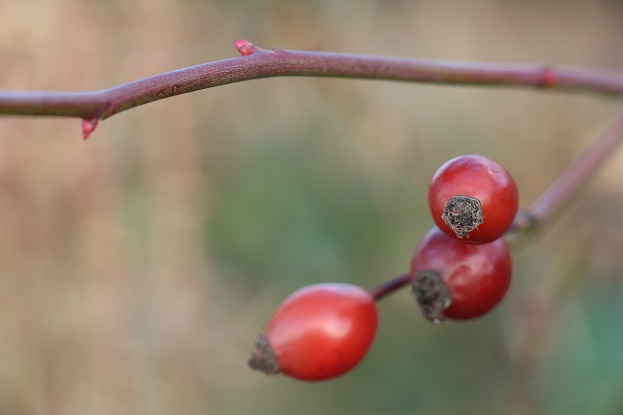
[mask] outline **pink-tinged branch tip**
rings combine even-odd
[[[92,119],[84,119],[82,120],[82,124],[83,140],[87,140],[90,135],[95,129],[96,128],[99,121],[99,118],[94,118]]]
[[[238,51],[242,56],[246,56],[251,54],[259,50],[259,48],[248,41],[243,39],[239,39],[234,41],[234,45]]]

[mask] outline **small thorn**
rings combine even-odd
[[[82,120],[82,124],[83,140],[87,140],[90,135],[95,129],[96,128],[99,121],[99,118],[94,118],[92,119],[84,119]]]
[[[251,54],[259,50],[259,48],[248,41],[243,39],[239,39],[234,41],[234,45],[238,51],[242,56],[246,56]]]

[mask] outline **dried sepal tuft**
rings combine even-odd
[[[451,293],[449,287],[443,280],[439,273],[433,270],[425,270],[418,273],[412,284],[412,292],[423,314],[427,319],[435,324],[440,323],[446,319],[444,312],[451,304]]]
[[[272,347],[264,335],[260,335],[255,345],[255,349],[248,362],[249,365],[252,369],[260,371],[268,375],[275,375],[281,372],[277,357]]]
[[[449,200],[442,215],[444,221],[455,233],[460,238],[469,238],[471,232],[484,222],[483,212],[480,200],[471,196],[461,195],[456,195]]]

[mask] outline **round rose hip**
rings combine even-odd
[[[518,207],[518,191],[515,183],[508,171],[498,163],[482,155],[464,155],[450,160],[443,164],[434,175],[429,186],[428,198],[430,211],[437,226],[448,235],[468,243],[487,243],[499,238],[509,229],[515,217]]]
[[[265,335],[260,336],[249,363],[252,368],[270,374],[281,373],[301,380],[316,381],[329,379],[350,371],[364,358],[373,341],[377,327],[377,310],[375,301],[369,293],[360,287],[343,283],[324,283],[305,287],[293,293],[281,303],[272,316]]]
[[[445,319],[464,320],[475,318],[484,315],[498,305],[508,291],[512,277],[512,257],[506,240],[502,238],[488,244],[467,244],[440,231],[437,227],[433,227],[422,240],[416,249],[411,265],[412,291],[425,317],[437,324]]]

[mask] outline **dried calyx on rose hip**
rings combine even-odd
[[[485,243],[493,241],[502,236],[511,226],[518,210],[518,192],[516,184],[508,171],[498,163],[482,155],[464,155],[452,159],[443,164],[435,173],[430,183],[428,195],[430,211],[437,226],[448,235],[470,243]]]
[[[315,381],[330,379],[350,371],[365,357],[375,337],[378,319],[376,304],[371,295],[360,287],[343,283],[324,283],[309,286],[294,292],[281,303],[272,316],[265,334],[259,337],[249,362],[250,367],[270,375],[280,373],[300,380]]]
[[[436,324],[446,319],[465,320],[482,316],[496,307],[507,293],[512,277],[512,256],[505,238],[500,238],[487,244],[467,244],[458,239],[449,236],[434,226],[425,236],[417,247],[412,260],[411,269],[412,292],[424,316]]]

